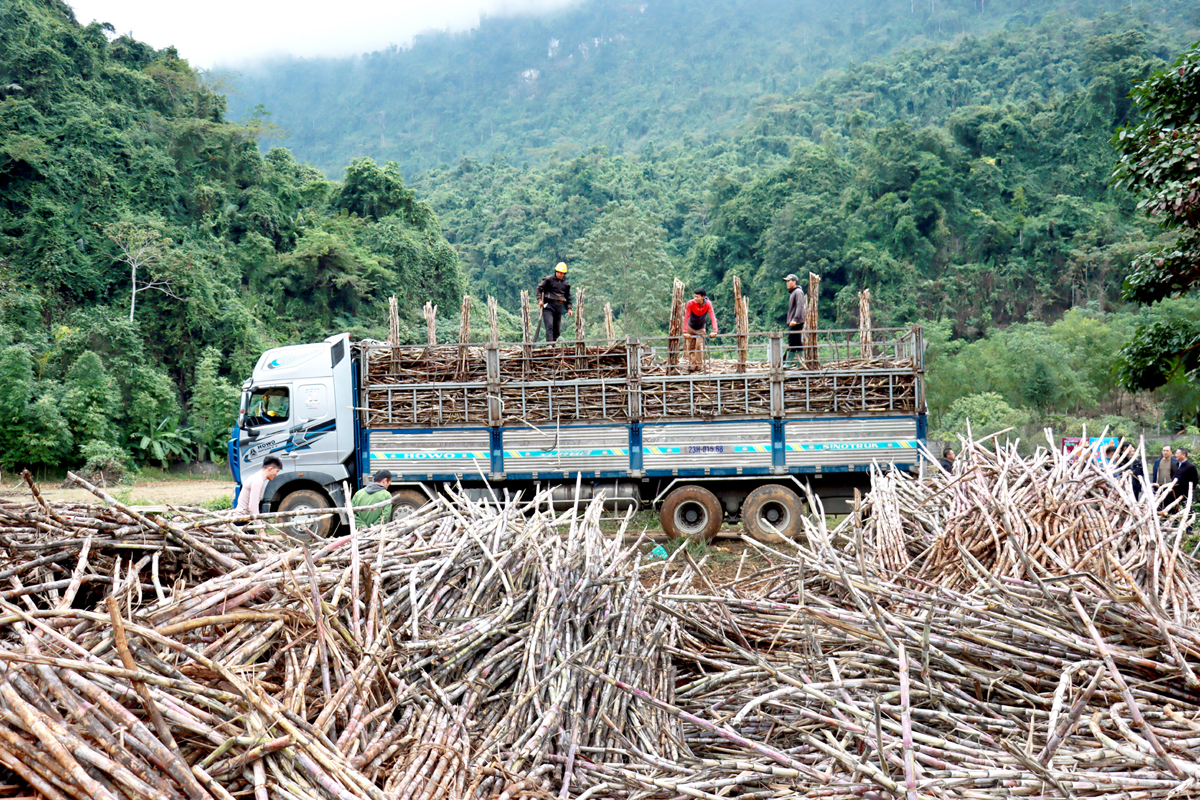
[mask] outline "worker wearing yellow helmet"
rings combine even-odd
[[[546,342],[553,342],[559,339],[562,316],[570,311],[571,305],[570,285],[566,279],[568,268],[566,262],[560,262],[555,266],[553,275],[544,277],[537,287],[536,294],[546,333]]]

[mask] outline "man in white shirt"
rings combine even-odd
[[[259,514],[261,502],[266,484],[275,478],[282,469],[282,462],[277,457],[269,456],[264,459],[262,469],[243,487],[240,493],[236,510],[237,517]]]

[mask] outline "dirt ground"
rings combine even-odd
[[[160,480],[108,487],[106,491],[119,500],[131,505],[196,505],[210,502],[224,496],[232,497],[233,484],[228,480],[193,478],[174,480]],[[39,488],[43,496],[53,502],[72,502],[87,503],[100,502],[96,497],[82,488],[74,487],[65,489],[56,483],[40,483]],[[15,484],[5,474],[5,481],[0,486],[0,498],[20,502],[32,500],[31,492],[19,478]]]

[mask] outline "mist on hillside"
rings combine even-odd
[[[430,32],[464,32],[478,27],[482,19],[494,16],[540,15],[561,10],[580,0],[445,0],[439,3],[386,3],[379,0],[350,0],[338,4],[334,14],[326,4],[291,3],[283,14],[275,3],[217,0],[207,3],[204,15],[188,14],[184,6],[168,3],[148,3],[143,0],[69,0],[77,19],[85,24],[93,20],[113,25],[117,32],[129,33],[159,49],[172,46],[194,66],[227,70],[275,58],[307,58],[348,57],[396,46],[409,47],[420,34]]]
[[[647,144],[723,135],[825,75],[897,52],[1005,30],[1016,31],[1064,19],[1105,14],[1123,23],[1172,27],[1182,32],[1197,14],[1191,4],[1176,0],[1152,6],[1111,0],[1087,3],[1016,0],[843,0],[718,0],[704,4],[676,0],[589,0],[551,14],[487,17],[468,33],[429,33],[418,37],[410,48],[390,47],[351,58],[278,58],[241,68],[230,103],[231,116],[238,119],[260,105],[287,135],[264,143],[284,145],[334,178],[351,157],[398,161],[408,176],[438,164],[499,153],[515,161],[545,162],[601,145],[615,152],[637,152]]]

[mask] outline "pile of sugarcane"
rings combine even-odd
[[[113,590],[99,607],[74,607],[77,596],[29,592],[0,606],[0,764],[12,771],[11,783],[55,799],[69,797],[307,798],[486,797],[567,787],[578,795],[597,782],[586,769],[630,767],[644,756],[677,762],[686,752],[681,722],[660,709],[638,703],[608,680],[619,680],[668,701],[673,698],[673,672],[665,645],[675,641],[676,622],[650,610],[631,552],[621,539],[600,532],[598,504],[581,517],[558,521],[517,502],[485,507],[454,496],[401,521],[307,547],[273,534],[245,542],[254,559],[225,569],[180,570],[171,592],[142,591],[143,561],[117,557]],[[166,549],[170,538],[141,542],[144,550]]]
[[[868,517],[862,527],[866,549],[879,557],[890,574],[913,579],[915,585],[932,584],[959,591],[971,591],[998,580],[1071,575],[1090,581],[1093,594],[1141,595],[1179,624],[1200,624],[1200,593],[1193,560],[1184,554],[1184,544],[1191,521],[1189,503],[1174,497],[1171,485],[1155,487],[1133,478],[1131,470],[1138,458],[1107,462],[1095,452],[1067,455],[1053,447],[1040,449],[1030,458],[1021,457],[1015,444],[1000,447],[967,441],[951,475],[932,464],[929,480],[914,482],[897,473],[879,474],[864,507]]]
[[[729,757],[706,755],[688,776],[689,787],[740,784],[748,795],[783,782],[762,777],[769,770],[796,777],[800,795],[845,797],[1186,797],[1200,794],[1200,634],[1196,614],[1200,570],[1183,549],[1193,515],[1163,487],[1136,492],[1126,463],[1108,464],[1089,452],[1072,458],[1050,448],[1023,460],[1014,446],[966,442],[953,475],[937,470],[926,481],[893,472],[876,472],[871,492],[841,525],[829,531],[823,513],[806,522],[807,536],[793,547],[763,550],[768,566],[740,567],[736,578],[721,587],[656,592],[655,605],[681,621],[676,706],[714,726],[686,729],[693,754],[713,747],[729,753],[729,731],[751,740],[762,757],[734,765]]]
[[[792,414],[819,412],[845,414],[868,412],[905,411],[916,412],[918,408],[918,378],[916,373],[911,371],[911,365],[878,360],[870,362],[851,361],[834,369],[829,368],[801,372],[786,380],[783,394],[785,413]]]
[[[35,500],[30,504],[0,500],[0,579],[23,583],[0,591],[0,597],[11,598],[27,595],[44,595],[56,603],[63,592],[67,606],[78,592],[106,586],[105,593],[122,580],[126,570],[150,576],[154,583],[136,584],[142,589],[162,595],[183,569],[196,576],[232,568],[258,559],[261,540],[254,532],[262,528],[264,516],[276,521],[288,514],[233,516],[199,509],[173,508],[170,519],[157,514],[145,514],[124,504],[82,478],[69,473],[71,479],[104,501],[105,505],[46,502],[27,471],[22,474]]]
[[[832,530],[815,514],[802,540],[741,557],[734,576],[721,582],[684,546],[664,561],[645,558],[645,546],[599,526],[599,504],[554,516],[544,496],[477,502],[450,492],[409,517],[306,546],[255,520],[229,550],[206,543],[241,530],[210,515],[182,514],[149,525],[130,507],[101,512],[41,502],[0,508],[27,521],[20,536],[0,541],[0,565],[18,593],[0,601],[0,796],[294,800],[490,798],[647,798],[1188,797],[1200,793],[1200,632],[1194,620],[1197,564],[1182,551],[1190,514],[1157,491],[1135,495],[1122,469],[1045,450],[1025,460],[1013,449],[967,443],[954,476],[937,471],[924,481],[880,470],[854,514]],[[105,552],[103,593],[60,592],[37,572],[54,566],[80,576],[91,575]],[[39,535],[53,555],[76,524],[92,555],[29,566]],[[114,519],[141,533],[141,549],[124,553],[85,521]],[[147,581],[146,555],[170,553],[173,572]]]
[[[540,344],[527,347],[497,347],[501,380],[567,380],[591,378],[625,378],[628,351],[624,340],[613,343],[587,346],[581,350],[574,347]],[[467,370],[463,371],[456,366],[461,346],[454,344],[421,347],[403,346],[375,346],[368,351],[368,383],[375,385],[402,384],[416,382],[458,382],[487,380],[486,347],[469,345],[466,349]]]
[[[640,392],[643,418],[770,413],[771,376],[767,362],[708,357],[697,375],[689,372],[688,365],[662,359],[643,344],[630,370],[630,347],[624,340],[600,345],[547,345],[498,348],[498,386],[487,385],[486,349],[478,346],[442,345],[423,347],[373,346],[368,350],[366,396],[368,426],[491,424],[490,399],[499,402],[501,418],[537,423],[555,420],[620,420],[628,418],[630,391]],[[802,370],[785,381],[784,400],[788,412],[843,413],[916,409],[917,379],[911,359],[862,358],[847,347],[845,357],[813,368],[795,362],[790,367]]]
[[[783,384],[784,407],[787,414],[820,413],[846,414],[908,410],[916,411],[918,379],[910,366],[877,359],[870,362],[855,361],[830,365],[818,370],[804,370],[786,375]],[[763,366],[739,375],[734,361],[709,362],[703,373],[688,375],[684,378],[658,378],[652,372],[641,381],[642,418],[713,416],[724,414],[770,415],[772,378]]]

